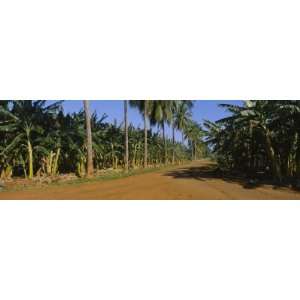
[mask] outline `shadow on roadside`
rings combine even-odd
[[[219,179],[229,183],[235,183],[240,184],[243,188],[248,189],[253,189],[259,187],[263,185],[273,185],[273,189],[279,189],[283,187],[289,187],[286,185],[275,185],[273,181],[269,179],[263,179],[261,178],[257,179],[253,179],[249,178],[244,175],[236,173],[229,173],[223,172],[219,169],[217,167],[214,163],[210,163],[212,164],[207,164],[203,166],[194,166],[170,171],[164,174],[164,176],[170,176],[176,179],[195,179],[201,181],[207,181],[217,179]]]

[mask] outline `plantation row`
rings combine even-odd
[[[230,116],[220,120],[215,123],[208,121],[205,122],[207,141],[210,145],[221,168],[227,170],[236,170],[253,177],[261,176],[270,177],[280,182],[295,180],[299,183],[300,177],[300,101],[263,101],[245,101],[243,106],[222,104],[220,106],[226,109],[230,112]]]
[[[124,101],[124,120],[121,124],[105,122],[106,116],[105,114],[100,117],[95,113],[90,116],[89,111],[88,101],[84,101],[84,109],[78,113],[64,114],[61,101],[48,105],[47,101],[0,101],[0,172],[2,180],[14,176],[23,176],[30,179],[36,176],[55,176],[62,173],[76,173],[80,178],[96,170],[111,168],[136,168],[149,166],[153,167],[171,163],[175,164],[202,156],[206,154],[207,149],[202,140],[203,133],[199,125],[191,119],[191,110],[194,103],[187,101]],[[145,128],[135,128],[127,118],[127,108],[128,104],[140,111],[144,118]],[[165,135],[165,124],[170,125],[173,129],[173,136],[170,138]],[[180,130],[182,134],[182,142],[175,141],[175,130]],[[153,130],[154,126],[160,128],[160,134]]]

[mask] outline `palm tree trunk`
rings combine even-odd
[[[134,145],[134,149],[132,161],[132,167],[135,168],[136,164],[136,158],[137,154],[136,156],[137,150],[138,145],[136,145],[138,144]]]
[[[165,129],[165,125],[163,120],[162,122],[162,126],[161,124],[162,128],[163,139],[164,145],[164,163],[167,164],[167,146],[166,142]]]
[[[91,124],[91,120],[89,106],[89,102],[88,100],[84,100],[84,105],[86,124],[86,129],[87,149],[87,177],[93,176],[94,171],[93,168],[93,158],[92,139]]]
[[[128,172],[129,164],[128,159],[129,161],[128,144],[128,101],[126,100],[124,100],[124,113],[125,131],[125,172]]]
[[[173,124],[172,131],[172,137],[173,147],[173,151],[172,164],[175,164],[175,127]]]
[[[144,168],[147,168],[148,154],[147,136],[147,123],[148,107],[148,102],[149,101],[145,100],[144,107]]]
[[[28,161],[29,175],[29,179],[32,179],[33,177],[33,151],[32,146],[30,140],[28,140]]]

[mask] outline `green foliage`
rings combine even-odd
[[[249,176],[257,176],[262,173],[265,177],[269,176],[280,182],[288,180],[292,178],[300,178],[300,101],[279,101],[254,100],[250,101],[245,101],[242,106],[234,105],[220,105],[230,113],[230,116],[222,119],[214,123],[209,121],[205,121],[204,125],[206,129],[206,142],[210,145],[221,168],[240,171]]]
[[[48,106],[47,101],[30,101],[0,101],[0,173],[2,177],[17,176],[24,176],[30,178],[34,176],[54,176],[60,173],[75,173],[80,177],[86,176],[87,151],[85,125],[85,115],[83,110],[77,113],[69,114],[64,114],[60,100]],[[166,122],[175,129],[183,131],[188,143],[180,143],[171,138],[148,129],[147,133],[148,155],[147,160],[150,167],[157,167],[167,162],[179,163],[196,157],[195,152],[199,157],[205,153],[206,146],[202,142],[201,127],[190,121],[190,109],[193,103],[189,101],[158,101],[148,100],[147,117],[152,123],[164,128]],[[95,112],[91,117],[91,122],[93,146],[93,161],[95,170],[123,168],[124,164],[125,141],[123,124],[105,122],[106,115],[98,116]],[[129,168],[134,169],[142,167],[144,163],[145,133],[143,128],[136,128],[129,123]],[[138,108],[143,115],[145,101],[131,101],[130,105]]]

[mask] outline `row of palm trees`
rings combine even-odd
[[[221,168],[229,170],[236,170],[252,177],[261,176],[268,176],[280,182],[300,180],[300,101],[285,100],[283,101],[251,100],[253,101],[246,101],[241,105],[237,105],[221,104],[220,106],[229,112],[230,116],[219,120],[216,122],[205,121],[206,135],[207,142],[212,150]]]
[[[83,110],[78,113],[64,115],[62,107],[62,101],[57,101],[51,104],[44,100],[32,101],[17,100],[19,101],[0,101],[0,163],[0,174],[2,178],[9,177],[13,175],[23,175],[27,178],[32,178],[36,175],[45,175],[54,176],[60,173],[76,172],[78,176],[92,176],[97,170],[105,168],[124,168],[126,172],[131,168],[154,166],[170,163],[179,163],[185,160],[194,158],[205,152],[206,148],[202,141],[202,131],[200,126],[191,119],[191,111],[193,103],[189,101],[162,101],[156,100],[124,101],[124,120],[121,124],[105,122],[106,114],[98,117],[96,113],[91,114],[88,100],[83,101]],[[144,117],[144,128],[135,128],[128,120],[128,106],[137,108]],[[165,130],[167,124],[173,127],[173,134],[172,138],[167,137]],[[181,130],[184,139],[180,142],[175,140],[175,130]],[[158,126],[163,134],[152,131],[153,126]]]
[[[195,159],[196,148],[196,144],[200,146],[199,148],[205,148],[201,138],[203,138],[201,126],[192,120],[191,110],[193,106],[193,101],[189,100],[171,100],[167,101],[163,100],[124,100],[124,112],[125,134],[125,171],[128,172],[129,166],[128,128],[128,102],[131,107],[137,108],[143,116],[144,120],[144,168],[147,168],[148,158],[148,144],[147,146],[148,137],[147,139],[148,129],[147,122],[149,118],[151,127],[157,125],[162,129],[162,136],[164,143],[164,163],[168,164],[167,145],[167,141],[165,131],[165,127],[166,123],[172,126],[172,138],[173,146],[172,163],[175,164],[175,130],[180,130],[182,133],[182,144],[187,138],[191,145],[192,153],[192,159]],[[87,124],[90,124],[89,101],[85,99],[84,103],[86,118],[86,130],[88,149],[88,170],[87,174],[89,175],[93,173],[92,154],[91,127]]]

